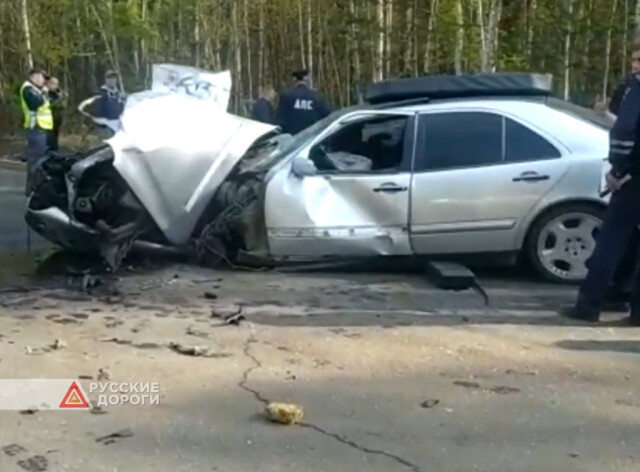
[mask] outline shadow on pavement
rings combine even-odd
[[[604,351],[622,353],[640,354],[640,341],[620,340],[605,341],[597,340],[564,340],[556,343],[555,345],[560,348],[571,350],[584,351]]]

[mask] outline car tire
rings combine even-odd
[[[550,282],[565,284],[579,284],[583,277],[569,277],[568,271],[564,271],[556,267],[556,271],[550,267],[550,263],[544,260],[540,249],[542,244],[548,242],[548,236],[553,236],[553,226],[564,220],[569,221],[582,217],[584,222],[579,224],[584,226],[583,232],[587,231],[597,221],[601,224],[605,212],[605,208],[595,204],[587,203],[571,203],[551,209],[539,216],[531,227],[526,238],[523,251],[526,261],[538,276]],[[595,240],[585,242],[579,235],[575,238],[558,243],[566,245],[563,249],[569,260],[573,254],[579,260],[592,252]],[[544,243],[540,238],[545,238]]]

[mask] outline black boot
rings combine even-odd
[[[600,317],[600,311],[597,309],[578,304],[571,307],[560,309],[560,315],[567,318],[581,321],[594,323],[599,321]]]
[[[604,299],[602,307],[602,311],[606,312],[623,313],[627,313],[629,310],[629,303],[631,295],[622,285],[623,284],[614,283],[605,293]]]

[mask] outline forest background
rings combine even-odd
[[[59,77],[69,96],[68,127],[81,123],[75,105],[97,91],[106,68],[118,71],[128,94],[149,87],[152,63],[170,62],[214,70],[231,70],[233,77],[231,112],[244,114],[262,84],[281,88],[289,85],[291,71],[303,67],[312,70],[312,83],[336,108],[356,102],[359,88],[372,82],[398,76],[489,71],[526,71],[553,74],[555,92],[558,96],[591,107],[598,96],[606,96],[629,70],[631,46],[640,23],[640,0],[3,0],[0,4],[0,135],[16,131],[20,123],[17,91],[30,65],[40,66]]]

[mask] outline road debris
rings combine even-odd
[[[269,421],[286,425],[292,425],[300,422],[304,415],[304,411],[301,406],[294,404],[281,403],[277,402],[272,402],[267,405],[265,409],[265,415]]]
[[[217,358],[221,358],[232,357],[232,354],[228,353],[212,352],[209,347],[193,346],[186,346],[179,343],[171,342],[168,347],[175,352],[183,355],[195,357]]]
[[[132,430],[128,428],[125,428],[114,433],[104,436],[96,438],[96,442],[106,445],[113,444],[119,439],[129,438],[135,436]]]
[[[91,414],[96,415],[108,414],[108,412],[107,411],[102,409],[103,408],[99,406],[95,406],[89,410]]]
[[[423,401],[420,406],[425,409],[434,407],[440,403],[440,400],[438,399],[427,399]]]
[[[109,372],[104,369],[100,368],[98,372],[97,380],[100,381],[109,381],[111,378]]]
[[[190,327],[187,328],[186,333],[187,335],[202,338],[208,338],[210,334],[203,331],[201,331],[197,330],[190,326]]]
[[[214,300],[218,299],[218,295],[212,292],[205,292],[204,294],[204,298],[208,300]]]

